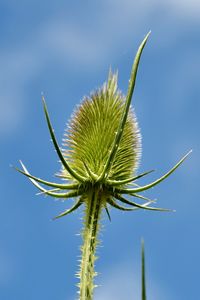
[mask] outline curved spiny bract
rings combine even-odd
[[[70,189],[78,189],[80,186],[81,185],[76,183],[72,184],[74,183],[66,184],[62,184],[51,182],[44,180],[43,180],[40,178],[34,176],[21,170],[17,168],[15,168],[16,170],[24,175],[30,179],[36,180],[35,181],[51,187],[54,187],[60,189],[65,189],[63,190]],[[21,165],[23,165],[24,167],[24,165],[20,160]]]
[[[83,194],[83,190],[79,189],[75,190],[70,191],[72,192],[64,193],[55,193],[48,190],[47,190],[40,185],[39,186],[38,182],[29,176],[30,175],[28,171],[21,161],[21,164],[25,174],[29,177],[30,181],[41,191],[45,194],[56,198],[60,198],[65,199],[79,196],[79,195]]]
[[[169,209],[161,208],[153,207],[149,207],[148,205],[153,202],[152,201],[148,201],[148,202],[142,205],[139,204],[135,202],[131,201],[130,201],[126,199],[120,195],[118,194],[114,194],[114,197],[118,200],[126,204],[128,204],[136,207],[142,209],[150,210],[159,211],[163,211],[164,213],[164,211],[168,212],[173,210]]]
[[[81,206],[83,202],[83,198],[81,197],[80,197],[73,206],[69,209],[68,209],[61,213],[57,216],[52,219],[54,220],[60,218],[67,215],[71,213],[77,209]]]
[[[48,112],[44,97],[43,95],[42,97],[43,105],[46,119],[47,123],[50,133],[55,149],[60,159],[63,166],[66,170],[72,177],[74,179],[75,179],[80,182],[84,182],[85,180],[85,178],[79,174],[72,168],[71,167],[67,162],[63,156],[63,155],[59,147],[55,136],[54,131],[52,127]]]
[[[107,202],[113,207],[123,211],[132,211],[138,209],[136,207],[134,208],[130,208],[124,207],[116,203],[116,201],[114,201],[111,197],[107,199]]]
[[[109,185],[114,186],[123,185],[134,181],[147,175],[153,172],[155,170],[151,170],[146,172],[145,172],[136,176],[128,178],[128,179],[116,181],[117,180],[109,180],[108,178],[107,182]]]
[[[119,193],[126,194],[131,194],[141,192],[149,189],[157,185],[161,182],[165,180],[168,177],[179,167],[192,151],[191,149],[176,165],[165,174],[158,179],[149,184],[142,186],[138,188],[133,189],[123,188],[115,188],[115,191]]]
[[[149,202],[150,203],[155,203],[156,201],[157,200],[152,200],[147,197],[144,196],[139,194],[133,193],[135,194],[130,194],[131,196],[144,200]]]

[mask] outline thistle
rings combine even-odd
[[[155,186],[164,180],[178,168],[190,153],[188,153],[169,171],[158,179],[146,185],[142,186],[135,184],[136,180],[152,172],[152,170],[138,175],[136,175],[141,150],[140,135],[135,115],[130,106],[135,84],[138,67],[141,55],[150,33],[148,33],[140,45],[136,54],[131,73],[127,95],[124,97],[117,87],[117,74],[113,74],[110,70],[107,82],[101,88],[84,99],[80,106],[76,109],[65,132],[64,139],[63,150],[59,146],[52,127],[44,97],[42,97],[45,116],[52,141],[61,163],[61,170],[58,176],[64,179],[65,183],[56,183],[47,181],[34,176],[30,174],[21,161],[22,170],[16,169],[21,173],[28,177],[31,181],[43,194],[58,198],[65,200],[72,198],[76,199],[74,205],[70,208],[59,214],[55,219],[65,216],[79,208],[81,205],[85,205],[84,226],[82,233],[83,244],[81,247],[81,258],[80,269],[77,276],[80,278],[79,287],[80,300],[88,300],[93,299],[94,281],[95,273],[94,268],[96,257],[96,248],[98,244],[98,237],[99,225],[102,211],[105,210],[110,220],[110,215],[109,211],[111,207],[124,211],[131,211],[141,209],[161,211],[169,211],[169,210],[151,206],[154,201],[147,198],[140,194],[142,192]],[[132,196],[132,199],[138,198],[143,202],[138,203],[125,196]],[[48,190],[45,186],[51,187]]]

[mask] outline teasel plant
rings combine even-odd
[[[63,217],[77,210],[80,206],[84,205],[84,210],[80,267],[77,275],[79,279],[78,288],[79,300],[89,300],[93,299],[93,294],[96,283],[94,279],[97,274],[95,270],[96,253],[96,249],[99,244],[98,237],[102,213],[104,210],[110,220],[110,209],[115,208],[122,211],[134,211],[140,209],[155,211],[171,211],[168,209],[159,208],[154,206],[154,201],[149,199],[143,195],[141,193],[159,184],[172,174],[183,162],[191,151],[186,154],[178,163],[165,174],[156,180],[148,184],[142,186],[136,183],[138,179],[148,175],[152,170],[140,174],[136,174],[137,169],[141,154],[141,138],[135,114],[131,106],[131,101],[135,85],[140,58],[150,33],[150,31],[144,38],[137,51],[133,64],[129,81],[127,94],[125,97],[119,90],[117,84],[118,75],[110,70],[107,82],[99,89],[91,93],[89,97],[85,97],[82,102],[75,110],[69,122],[66,130],[64,136],[62,148],[58,144],[50,119],[44,96],[42,96],[43,106],[48,127],[53,144],[61,163],[61,170],[58,176],[64,180],[62,183],[50,182],[34,176],[30,174],[24,164],[20,161],[22,169],[15,168],[21,173],[30,179],[31,182],[40,190],[41,194],[46,195],[66,201],[71,198],[75,199],[73,206],[56,216],[54,220]],[[139,202],[134,200],[139,198]]]

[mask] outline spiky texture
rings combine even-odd
[[[110,71],[107,83],[100,89],[84,99],[82,103],[74,113],[68,126],[63,145],[66,149],[63,153],[70,166],[83,176],[86,177],[90,176],[89,172],[93,173],[98,176],[100,176],[107,161],[112,147],[114,138],[117,133],[120,121],[124,110],[125,102],[125,98],[118,89],[117,84],[117,74],[114,74]],[[110,170],[108,179],[119,180],[124,180],[134,175],[140,156],[140,136],[135,115],[130,109],[128,116],[120,143],[116,153]],[[62,175],[67,175],[65,169],[62,170]]]

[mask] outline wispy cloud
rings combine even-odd
[[[24,113],[24,102],[26,98],[25,91],[28,84],[35,76],[39,76],[40,71],[53,60],[68,66],[68,71],[71,66],[79,67],[90,64],[94,68],[98,66],[107,54],[101,42],[97,40],[96,41],[94,36],[85,33],[74,24],[63,23],[58,20],[55,20],[44,25],[39,32],[35,32],[31,38],[27,38],[21,45],[13,45],[12,49],[6,49],[6,52],[0,52],[0,64],[3,71],[0,75],[1,88],[0,91],[0,103],[1,107],[0,114],[0,135],[9,133],[16,129],[17,125],[22,121]]]
[[[102,2],[99,10],[89,12],[97,17],[94,23],[94,18],[91,26],[86,22],[73,18],[67,19],[57,14],[53,17],[46,18],[39,28],[33,30],[31,36],[27,33],[24,39],[15,43],[8,49],[0,51],[1,76],[0,103],[1,107],[0,118],[0,135],[11,132],[22,122],[25,113],[24,108],[24,103],[26,98],[25,91],[26,87],[34,76],[39,76],[40,70],[53,61],[66,65],[68,69],[86,66],[92,71],[103,63],[109,64],[110,58],[117,56],[124,43],[128,46],[127,41],[133,39],[133,35],[141,34],[141,38],[150,29],[148,24],[152,24],[159,22],[157,29],[161,32],[163,28],[169,26],[168,19],[174,31],[164,30],[171,37],[159,37],[169,41],[172,40],[172,36],[177,36],[177,31],[181,33],[184,29],[182,25],[177,27],[176,21],[176,17],[187,17],[193,20],[199,15],[200,7],[199,1],[161,1],[156,0],[135,2],[129,0],[125,0],[122,5],[121,1],[108,0]],[[162,22],[158,21],[162,18]]]
[[[197,17],[198,19],[200,8],[200,4],[198,0],[193,0],[189,1],[185,0],[175,0],[177,1],[169,0],[165,0],[161,1],[157,0],[151,0],[149,1],[143,0],[139,2],[135,3],[134,1],[128,0],[123,1],[123,6],[121,1],[120,0],[114,1],[116,0],[107,0],[109,1],[104,1],[105,5],[112,5],[118,10],[122,12],[122,11],[126,11],[130,16],[132,12],[132,16],[140,18],[140,16],[145,14],[151,12],[162,9],[170,10],[169,11],[170,14],[186,16],[189,18],[192,18]],[[139,11],[140,15],[137,14]]]

